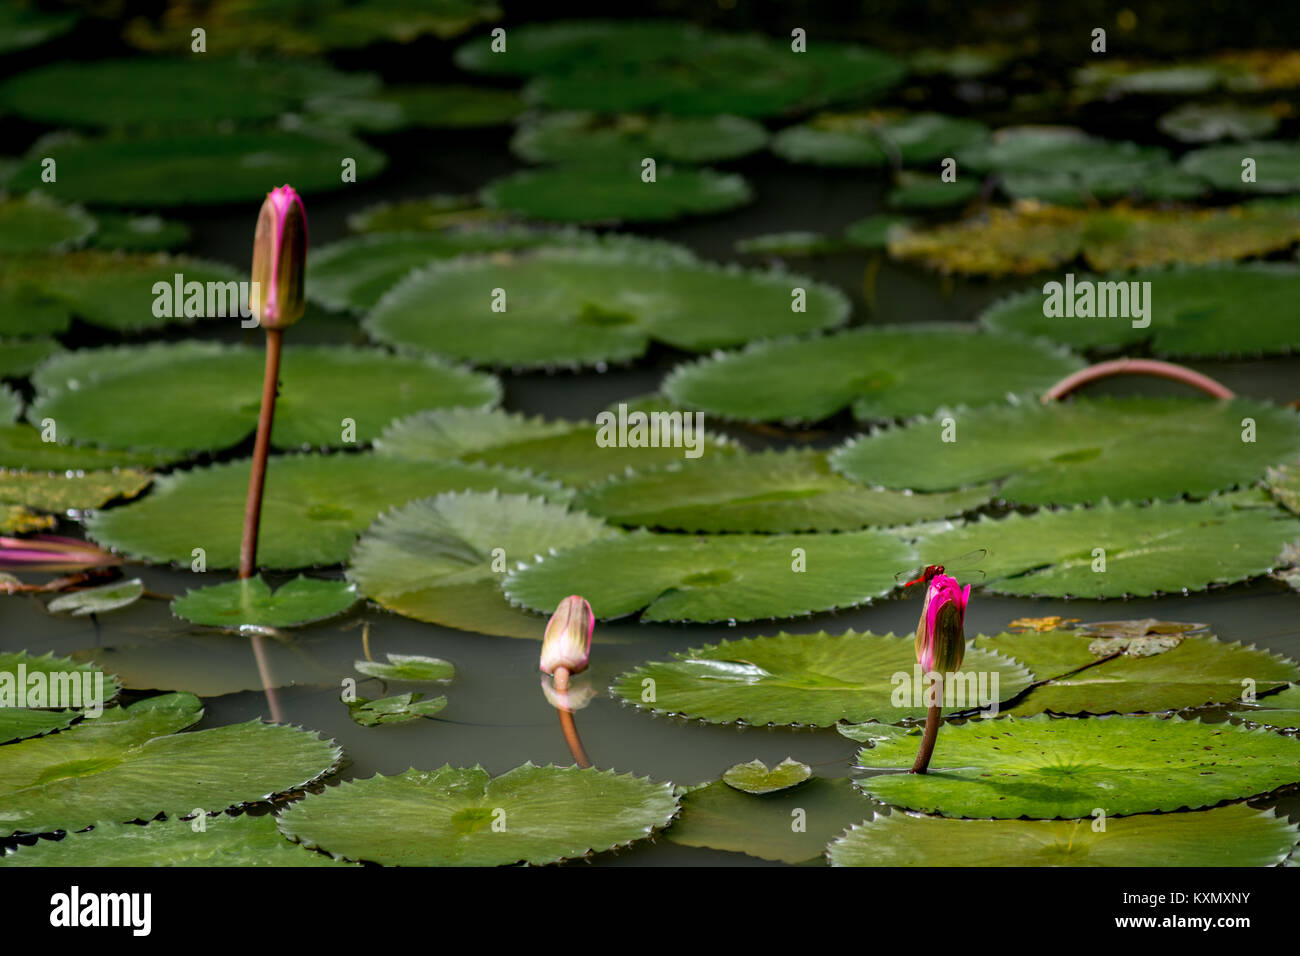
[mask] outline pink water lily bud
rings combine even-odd
[[[581,596],[572,595],[561,601],[548,623],[544,636],[540,659],[540,670],[548,674],[555,674],[559,668],[563,668],[573,675],[587,669],[595,620],[590,604]]]
[[[936,574],[929,582],[916,633],[915,648],[917,660],[925,673],[935,672],[941,674],[956,672],[963,661],[965,648],[964,617],[970,594],[970,584],[962,588],[954,578],[945,574]]]
[[[23,538],[0,536],[0,570],[17,571],[68,572],[122,564],[122,558],[83,540],[68,537],[51,535],[35,535]]]
[[[296,322],[305,311],[304,282],[308,239],[305,211],[300,197],[290,185],[284,185],[271,191],[262,205],[256,225],[252,271],[252,279],[255,284],[250,294],[250,309],[264,329],[285,329]]]

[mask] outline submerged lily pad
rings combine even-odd
[[[0,798],[5,806],[0,835],[82,829],[97,822],[148,819],[159,813],[186,814],[200,808],[213,812],[266,799],[275,794],[298,788],[334,770],[342,752],[333,742],[288,725],[267,725],[258,720],[194,732],[178,733],[202,718],[201,704],[193,695],[181,693],[148,698],[126,708],[112,708],[93,721],[86,721],[53,736],[17,742],[0,748]]]
[[[323,854],[309,851],[283,837],[272,814],[230,816],[223,814],[201,820],[172,819],[154,821],[146,825],[101,822],[88,832],[70,833],[60,840],[40,840],[32,846],[21,845],[7,856],[0,856],[0,867],[150,867],[157,866],[248,867],[252,866],[299,867],[348,865]]]
[[[1251,680],[1261,694],[1300,678],[1300,668],[1293,662],[1254,647],[1222,642],[1210,635],[1184,635],[1175,646],[1157,654],[1141,656],[1116,650],[1099,658],[1090,647],[1094,635],[1076,630],[1028,634],[1007,634],[976,638],[973,646],[1015,658],[1033,671],[1037,683],[1025,699],[1007,710],[1020,717],[1049,712],[1056,714],[1094,714],[1155,712],[1235,701]]]
[[[1232,716],[1253,722],[1282,729],[1294,730],[1300,727],[1300,684],[1290,684],[1280,692],[1258,699],[1253,706],[1235,709],[1231,712]]]
[[[140,578],[70,592],[56,597],[45,606],[50,613],[65,613],[74,616],[85,616],[112,612],[133,604],[143,596],[145,586]]]
[[[1284,544],[1300,538],[1300,521],[1280,510],[1261,492],[1224,494],[1201,502],[1159,502],[1145,507],[1105,502],[1094,508],[1077,507],[1028,515],[1013,513],[1000,520],[984,518],[958,526],[942,527],[922,535],[919,548],[923,559],[987,548],[988,556],[980,567],[986,574],[985,586],[996,593],[1029,596],[1109,598],[1195,591],[1215,585],[1233,583],[1268,573],[1276,564]]]
[[[1161,116],[1157,122],[1158,128],[1167,135],[1186,143],[1203,143],[1226,139],[1245,140],[1272,135],[1280,122],[1271,110],[1232,103],[1186,103]]]
[[[50,654],[35,656],[20,652],[0,652],[0,744],[62,730],[86,713],[108,705],[120,692],[121,684],[116,676],[106,673],[93,663],[80,662]]]
[[[1300,780],[1300,740],[1237,725],[1148,716],[1064,719],[1043,716],[1027,718],[1006,717],[944,726],[928,774],[894,773],[867,777],[857,784],[869,795],[890,804],[950,817],[1037,818],[1085,818],[1099,807],[1109,816],[1205,807],[1266,792]],[[907,770],[917,757],[917,738],[898,737],[880,742],[858,754],[859,765],[876,770]]]
[[[113,470],[43,474],[0,470],[0,501],[19,504],[42,511],[59,513],[99,507],[119,498],[135,498],[154,480],[151,474],[136,470]]]
[[[545,619],[511,607],[500,590],[506,569],[551,550],[583,544],[616,533],[598,519],[534,497],[470,492],[445,494],[416,501],[382,515],[358,541],[349,563],[348,576],[366,597],[404,616],[470,631],[541,639]]]
[[[759,759],[733,766],[725,772],[722,779],[727,786],[746,793],[760,795],[786,790],[810,779],[813,770],[807,765],[788,757],[770,769]]]
[[[336,564],[346,559],[356,537],[385,509],[444,490],[493,490],[563,498],[560,488],[519,471],[458,463],[407,462],[364,453],[345,455],[294,455],[274,457],[268,466],[262,509],[258,562],[262,568],[283,569]],[[250,464],[247,458],[158,477],[148,497],[130,505],[91,513],[85,527],[93,540],[140,560],[190,565],[201,557],[209,570],[237,567]]]
[[[616,477],[579,493],[574,505],[617,524],[702,532],[781,532],[854,530],[870,526],[889,526],[959,514],[986,503],[992,490],[986,486],[933,495],[868,488],[833,472],[823,453],[810,450],[792,450],[722,456]]]
[[[831,166],[879,167],[928,163],[954,155],[957,151],[983,141],[988,135],[988,128],[977,121],[934,113],[898,114],[882,113],[824,113],[805,123],[785,128],[773,137],[772,151],[792,162]]]
[[[620,618],[642,610],[642,622],[665,621],[715,622],[788,617],[866,604],[892,590],[896,571],[912,563],[913,551],[893,536],[875,531],[809,535],[736,535],[693,537],[636,532],[569,548],[508,574],[504,587],[510,602],[549,614],[568,594],[579,593],[589,600],[598,619]]]
[[[940,407],[993,402],[1009,394],[1040,393],[1083,364],[1074,356],[1041,343],[1017,337],[978,334],[968,326],[951,324],[911,324],[903,326],[874,326],[811,339],[760,341],[742,350],[677,366],[664,381],[663,392],[681,405],[732,419],[815,423],[851,405],[858,420],[884,419],[929,413]]]
[[[265,360],[260,349],[194,342],[81,350],[47,361],[32,377],[38,393],[27,415],[34,424],[50,417],[57,423],[58,438],[124,449],[216,450],[236,445],[256,429]],[[340,447],[368,442],[395,416],[444,405],[484,406],[497,403],[500,384],[490,376],[448,366],[430,358],[391,355],[381,351],[332,346],[290,347],[284,352],[272,440],[277,447]]]
[[[1088,867],[1147,867],[1192,866],[1220,867],[1273,866],[1284,860],[1296,842],[1298,828],[1272,811],[1257,811],[1245,805],[1233,805],[1197,813],[1145,814],[1105,821],[1105,830],[1097,830],[1095,818],[1072,820],[955,820],[896,812],[886,816],[878,815],[849,829],[826,849],[832,866],[1007,867],[1071,866]]]
[[[748,182],[738,174],[722,173],[710,169],[657,165],[655,182],[643,182],[640,162],[593,166],[569,164],[514,173],[485,185],[481,193],[485,205],[536,220],[573,223],[646,222],[669,220],[683,216],[717,213],[743,205],[753,198]]]
[[[424,717],[433,717],[442,711],[447,703],[447,697],[441,696],[425,700],[420,693],[410,692],[374,700],[362,697],[346,702],[350,718],[360,726],[367,727],[403,723]]]
[[[99,138],[66,137],[36,144],[13,174],[8,186],[22,190],[40,187],[43,159],[52,157],[65,177],[58,183],[59,195],[67,200],[98,204],[132,206],[169,206],[261,200],[269,183],[292,181],[299,191],[306,194],[342,188],[347,185],[342,176],[345,160],[355,161],[356,182],[376,176],[386,165],[385,156],[359,140],[346,135],[265,130],[251,136],[244,132],[155,133],[134,135],[114,134]]]
[[[435,771],[409,770],[401,774],[346,782],[295,803],[280,816],[279,827],[289,837],[343,859],[371,861],[387,865],[480,866],[553,863],[627,845],[667,825],[678,810],[671,784],[595,769],[540,767],[527,763],[493,779],[482,767],[452,768],[448,764]]]
[[[1245,399],[1210,402],[1200,399],[1131,398],[1077,399],[1068,403],[1035,403],[941,412],[935,416],[855,439],[831,453],[830,463],[839,473],[867,485],[932,493],[998,481],[998,495],[1009,502],[1033,505],[1086,503],[1108,498],[1114,502],[1201,496],[1251,483],[1262,477],[1269,465],[1300,454],[1300,417],[1291,411]],[[1242,422],[1248,418],[1257,425],[1250,441],[1245,441]],[[943,441],[950,422],[956,441]]]
[[[261,576],[189,590],[170,604],[173,614],[194,624],[232,628],[250,626],[289,628],[324,620],[344,613],[356,604],[358,597],[353,586],[344,581],[313,579],[300,575],[273,591]]]
[[[685,432],[686,419],[664,408],[643,409],[647,415],[659,412],[667,417],[646,418],[645,443],[619,442],[616,417],[601,424],[534,417],[504,410],[455,408],[425,411],[393,422],[375,442],[375,451],[382,455],[421,461],[455,460],[522,468],[578,488],[623,474],[630,469],[647,469],[695,459],[686,458],[687,452],[699,452],[700,459],[737,453],[739,446],[723,435],[706,431]],[[678,434],[678,422],[681,426],[682,444],[664,440]],[[649,428],[656,428],[660,443],[651,445]],[[629,415],[636,410],[627,402]]]
[[[523,367],[588,365],[610,360],[629,360],[644,353],[652,339],[686,350],[699,351],[739,344],[760,337],[825,329],[842,324],[850,312],[847,298],[833,287],[787,273],[750,271],[704,263],[652,261],[617,250],[542,248],[526,255],[499,255],[432,263],[395,286],[366,318],[363,326],[374,338],[390,344],[417,348],[477,363]],[[802,311],[794,311],[796,289],[804,290]]]
[[[619,678],[611,690],[629,703],[652,712],[721,723],[828,726],[839,721],[892,723],[926,716],[926,700],[915,689],[920,691],[913,637],[852,632],[833,635],[823,632],[803,635],[789,634],[729,641],[674,655],[674,660],[647,663]],[[969,645],[961,673],[976,675],[977,691],[987,699],[954,702],[956,710],[972,710],[1012,699],[1031,684],[1032,674],[1012,658]],[[646,700],[647,680],[652,681],[653,699]]]
[[[1300,143],[1290,142],[1249,141],[1237,144],[1228,144],[1205,147],[1186,154],[1179,162],[1180,169],[1209,181],[1216,188],[1227,192],[1248,193],[1288,193],[1300,190]],[[1243,181],[1243,161],[1248,158],[1255,161],[1255,175],[1253,181]]]
[[[525,160],[537,163],[614,164],[638,164],[643,158],[652,157],[659,163],[704,163],[728,160],[752,153],[765,145],[768,136],[760,123],[737,116],[688,117],[628,115],[608,117],[589,112],[578,111],[543,114],[521,125],[511,141],[511,150]]]
[[[25,196],[0,199],[0,252],[7,255],[64,251],[83,244],[97,229],[96,220],[78,207],[61,205],[45,192],[32,192]]]

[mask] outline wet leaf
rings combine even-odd
[[[51,613],[65,613],[74,616],[85,616],[112,612],[133,604],[143,596],[145,586],[140,578],[69,592],[53,599],[45,607]]]
[[[1252,706],[1243,705],[1231,711],[1232,716],[1253,722],[1281,729],[1291,730],[1300,729],[1300,685],[1292,683],[1278,693],[1259,698]]]
[[[443,710],[447,703],[447,697],[441,696],[425,700],[421,693],[406,693],[374,700],[362,697],[346,702],[350,718],[360,726],[367,727],[403,723],[423,717],[433,717]]]
[[[354,587],[344,581],[313,579],[300,575],[273,591],[261,576],[193,589],[171,602],[172,612],[180,618],[199,625],[233,628],[252,626],[279,628],[296,627],[334,617],[352,608],[359,600]]]
[[[360,673],[385,680],[402,681],[432,681],[437,682],[451,680],[455,672],[454,666],[445,660],[417,655],[396,655],[391,653],[386,655],[388,662],[364,661],[355,661],[355,667]]]
[[[782,791],[808,781],[812,775],[811,767],[788,757],[770,769],[760,759],[735,765],[725,772],[722,779],[727,786],[746,793],[760,795]]]

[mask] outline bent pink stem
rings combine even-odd
[[[1176,381],[1198,389],[1215,398],[1234,398],[1234,392],[1215,380],[1184,366],[1156,360],[1122,358],[1095,364],[1065,377],[1050,388],[1042,397],[1043,403],[1058,400],[1078,388],[1091,382],[1117,375],[1150,375]]]

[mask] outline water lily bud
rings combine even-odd
[[[0,536],[0,570],[55,572],[77,571],[120,565],[123,559],[84,540],[52,535],[36,535],[24,538]]]
[[[256,227],[252,268],[252,279],[255,285],[250,292],[250,309],[263,328],[276,330],[287,328],[300,318],[305,309],[304,282],[308,238],[305,212],[301,199],[291,186],[285,185],[271,191],[262,205]]]
[[[924,672],[944,674],[957,671],[963,660],[965,647],[964,618],[970,592],[970,584],[963,589],[953,577],[938,573],[929,582],[916,633],[915,649],[917,659]]]
[[[572,595],[561,601],[548,623],[544,636],[540,659],[540,670],[548,674],[554,674],[561,666],[573,674],[586,670],[588,663],[595,620],[590,604],[580,596]]]

